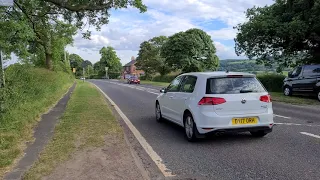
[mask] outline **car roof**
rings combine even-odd
[[[234,72],[218,71],[213,71],[211,72],[193,72],[181,74],[180,76],[185,75],[192,75],[200,77],[225,77],[231,75],[242,75],[248,77],[255,77],[255,75],[250,73],[240,72]]]

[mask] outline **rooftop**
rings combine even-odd
[[[130,62],[124,65],[124,68],[126,66],[130,66],[136,62],[135,60],[131,60]]]

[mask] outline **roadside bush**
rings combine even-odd
[[[36,68],[26,65],[15,64],[8,67],[5,71],[6,83],[6,87],[2,90],[1,94],[4,101],[4,108],[0,115],[0,178],[7,169],[22,152],[25,146],[24,142],[32,140],[32,136],[33,128],[42,113],[43,113],[59,99],[73,83],[74,79],[72,75],[61,71],[50,71],[40,68]]]
[[[168,75],[160,76],[162,75],[158,75],[154,77],[153,77],[152,81],[161,82],[170,82],[178,75]]]
[[[285,78],[285,76],[280,74],[271,73],[269,74],[263,74],[257,75],[257,77],[266,88],[269,92],[282,92],[282,89],[283,81]]]

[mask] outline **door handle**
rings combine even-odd
[[[169,96],[170,99],[174,98],[172,97],[174,96]]]

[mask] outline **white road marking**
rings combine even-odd
[[[94,84],[100,91],[108,100],[115,109],[119,114],[127,125],[138,141],[147,153],[155,163],[158,167],[165,177],[169,177],[176,176],[172,174],[171,170],[169,170],[163,162],[161,158],[153,149],[148,143],[138,130],[135,127],[131,122],[121,110],[112,100],[109,96],[102,91],[98,86]]]
[[[131,88],[147,92],[152,94],[159,95],[160,93],[153,92],[151,91],[156,91],[155,89],[147,88],[143,87],[133,86],[125,84],[113,82],[103,81],[104,82],[105,82],[113,84],[122,86]],[[100,81],[102,81],[101,79]]]
[[[274,114],[274,116],[283,118],[287,119],[291,119],[291,117],[282,116],[280,115]]]
[[[304,132],[299,132],[302,134],[313,137],[320,139],[320,136],[319,135],[315,135],[310,133]]]
[[[320,127],[320,125],[314,125],[308,124],[304,124],[290,123],[275,123],[273,124],[280,125],[287,125],[300,126],[304,126],[313,127],[317,126]]]

